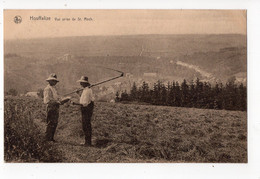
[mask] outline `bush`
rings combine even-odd
[[[31,111],[25,106],[19,105],[15,103],[12,99],[5,102],[4,123],[4,160],[7,162],[60,162],[61,158],[56,149],[49,143],[45,143],[41,134],[39,127],[34,124],[31,115]]]
[[[15,53],[7,53],[9,54],[5,54],[4,57],[5,58],[20,57]]]
[[[13,89],[10,89],[7,93],[7,95],[15,96],[19,95],[18,94],[17,90],[12,88]]]

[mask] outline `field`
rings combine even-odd
[[[13,97],[5,97],[5,161],[10,162],[109,162],[115,163],[120,162],[160,162],[183,163],[247,163],[247,113],[238,111],[212,110],[203,109],[185,108],[130,104],[96,102],[94,112],[92,119],[93,135],[93,147],[84,147],[79,144],[83,141],[83,133],[81,127],[81,115],[78,107],[67,104],[61,107],[59,122],[55,138],[59,142],[51,144],[46,144],[41,142],[42,137],[45,129],[45,106],[40,99]],[[18,125],[21,120],[28,121],[22,126]],[[30,145],[34,144],[37,139],[36,148]],[[32,150],[26,150],[29,148],[24,145],[30,146]],[[29,132],[35,129],[35,132]],[[13,138],[17,140],[10,140]]]

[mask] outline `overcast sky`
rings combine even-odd
[[[242,10],[4,10],[4,39],[11,39],[38,38],[51,37],[74,36],[107,35],[124,35],[147,34],[223,34],[227,33],[246,34],[246,11]],[[55,21],[55,17],[60,18],[82,18],[82,21]],[[50,17],[51,21],[37,20],[30,20],[30,16],[37,17],[42,16]],[[22,22],[18,24],[14,23],[14,18],[17,14],[22,17]],[[91,21],[84,21],[84,17],[94,19]]]

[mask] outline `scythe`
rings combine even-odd
[[[111,81],[124,76],[124,72],[110,68],[106,67],[101,67],[107,69],[121,73],[120,75],[106,80],[99,82],[96,83],[90,86],[90,88],[104,83]],[[62,96],[67,96],[72,94],[75,93],[79,92],[83,90],[83,88],[79,88],[81,89],[78,89],[64,95]]]

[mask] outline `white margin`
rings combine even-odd
[[[141,1],[133,0],[129,1],[119,0],[88,0],[84,1],[76,0],[59,0],[55,1],[49,0],[41,1],[31,0],[2,0],[0,5],[1,9],[0,16],[0,22],[1,28],[0,35],[1,41],[0,45],[1,51],[1,60],[0,64],[2,71],[3,69],[3,9],[247,9],[247,19],[248,57],[247,62],[248,66],[248,152],[249,156],[247,164],[156,164],[66,164],[7,164],[3,162],[3,75],[3,70],[0,79],[1,83],[0,104],[1,128],[1,142],[0,147],[1,151],[0,178],[40,178],[44,179],[49,178],[104,178],[203,178],[207,179],[222,178],[235,178],[260,179],[260,115],[260,49],[260,19],[260,1],[254,0],[216,0],[212,1],[208,0],[181,0],[183,1],[163,0],[158,1],[152,0],[145,0]]]

